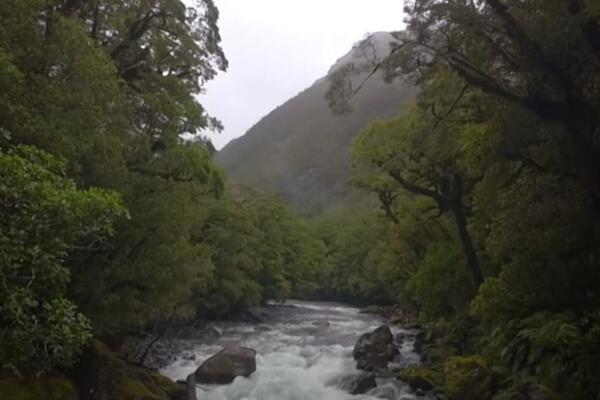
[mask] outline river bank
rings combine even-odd
[[[82,356],[80,363],[65,374],[43,379],[0,380],[0,390],[12,399],[35,400],[57,399],[80,400],[310,400],[416,400],[561,400],[549,388],[502,372],[489,365],[483,357],[471,354],[465,346],[469,344],[460,326],[439,321],[422,327],[394,308],[369,307],[361,309],[342,304],[317,302],[291,302],[249,309],[226,320],[192,326],[170,332],[153,346],[146,359],[148,364],[142,367],[127,363],[102,343],[95,340]],[[233,377],[225,384],[198,384],[189,380],[204,362],[224,348],[235,348],[241,346],[251,348],[254,367],[248,375]]]

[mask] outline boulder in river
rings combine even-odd
[[[238,376],[249,377],[256,369],[255,350],[244,347],[226,347],[202,363],[199,368],[195,371],[195,377],[197,382],[202,383],[207,383],[226,384],[230,383]]]
[[[364,334],[360,337],[353,350],[353,356],[357,363],[359,369],[370,371],[386,368],[389,361],[392,361],[399,352],[395,344],[390,328],[386,325],[382,325],[374,331],[369,333]]]
[[[374,374],[370,372],[366,372],[358,374],[344,377],[338,385],[338,388],[344,391],[353,395],[366,393],[369,390],[377,386],[376,380]]]
[[[330,326],[330,322],[326,320],[319,320],[312,322],[312,325],[318,328],[326,328]]]

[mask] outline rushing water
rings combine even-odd
[[[198,399],[217,400],[371,400],[379,398],[398,400],[417,399],[406,385],[393,379],[378,379],[378,387],[363,395],[350,395],[336,387],[343,377],[357,373],[352,355],[352,350],[359,336],[380,326],[384,322],[374,315],[360,314],[358,309],[331,303],[291,302],[289,306],[272,308],[276,311],[268,324],[222,324],[223,335],[217,339],[195,344],[190,343],[190,349],[172,364],[160,371],[174,380],[184,379],[206,359],[228,344],[242,345],[256,349],[257,370],[248,378],[238,377],[231,384],[218,386],[202,385],[197,388]],[[389,366],[403,366],[418,363],[420,358],[414,351],[414,340],[409,339],[402,342],[398,361]],[[394,334],[403,333],[410,335],[415,333],[398,328],[393,328]]]

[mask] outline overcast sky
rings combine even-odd
[[[219,27],[222,35],[222,45],[229,61],[229,69],[207,85],[207,93],[200,98],[210,114],[221,120],[226,128],[221,134],[209,134],[213,142],[219,149],[232,139],[242,135],[271,110],[310,85],[325,74],[333,63],[351,49],[352,45],[367,33],[397,30],[403,25],[402,0],[214,0],[220,11]]]

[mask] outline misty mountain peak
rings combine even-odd
[[[328,75],[345,65],[351,63],[361,64],[366,62],[371,63],[376,63],[380,61],[390,53],[392,45],[397,42],[394,36],[391,32],[377,32],[366,35],[366,37],[355,43],[349,51],[342,57],[337,60],[328,72]]]
[[[333,115],[324,99],[330,83],[324,76],[305,90],[272,111],[251,128],[245,135],[231,142],[218,153],[216,159],[235,181],[263,190],[278,193],[298,210],[308,214],[320,213],[337,204],[361,197],[347,182],[350,174],[352,139],[374,120],[380,118],[389,118],[400,113],[403,104],[415,97],[415,89],[399,82],[385,84],[381,76],[373,76],[352,100],[354,112],[343,117]],[[330,72],[349,62],[362,63],[376,59],[380,60],[389,53],[391,43],[396,40],[390,32],[378,32],[370,35],[353,46],[351,50],[333,65]]]

